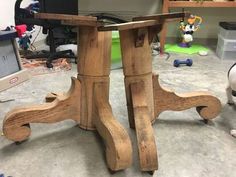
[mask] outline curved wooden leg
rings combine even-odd
[[[108,101],[109,100],[107,92],[105,91],[107,83],[96,83],[95,86],[94,90],[95,100],[94,106],[95,110],[94,113],[95,121],[95,125],[99,134],[101,135],[104,140],[106,147],[106,157],[108,165],[111,170],[115,171],[128,168],[132,163],[132,149],[131,142],[129,138],[129,136],[125,130],[113,116],[111,108]]]
[[[153,85],[155,112],[155,117],[158,117],[159,114],[164,111],[169,110],[176,111],[180,111],[192,108],[192,107],[196,107],[197,111],[202,118],[205,119],[212,119],[216,117],[220,112],[221,108],[221,104],[220,100],[213,96],[208,92],[197,92],[182,94],[177,94],[167,89],[163,89],[159,84],[158,75],[154,75],[156,76],[153,76]]]
[[[68,119],[72,119],[79,122],[80,118],[80,106],[79,102],[80,98],[80,82],[76,78],[72,78],[72,85],[68,93],[64,95],[58,96],[54,101],[50,103],[46,103],[39,105],[23,107],[18,108],[11,111],[7,114],[3,122],[3,132],[5,136],[9,139],[14,141],[19,142],[26,140],[30,136],[31,132],[29,124],[32,123],[53,123],[61,121]]]
[[[151,116],[146,99],[146,97],[144,87],[144,82],[140,82],[134,83],[130,85],[131,89],[132,104],[134,115],[135,126],[138,145],[139,154],[140,162],[140,166],[142,171],[147,171],[152,172],[158,169],[158,165],[157,152],[155,141],[154,134],[151,122]]]

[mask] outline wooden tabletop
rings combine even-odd
[[[132,22],[123,23],[119,24],[105,25],[101,22],[98,21],[96,17],[91,16],[71,15],[62,14],[46,13],[39,13],[35,14],[35,18],[39,19],[52,20],[57,20],[61,21],[61,23],[65,25],[76,26],[85,26],[98,27],[99,31],[105,31],[120,30],[124,30],[141,28],[145,27],[158,25],[163,24],[165,20],[172,19],[177,19],[186,17],[190,15],[190,13],[186,12],[182,12],[178,13],[174,13],[160,14],[150,15],[146,16],[134,17]]]
[[[94,27],[101,26],[101,23],[98,22],[96,17],[90,16],[72,15],[61,14],[49,13],[37,13],[33,16],[38,19],[53,20],[57,20],[61,21],[62,24],[74,26],[92,26]]]
[[[164,20],[174,19],[178,19],[190,16],[190,13],[188,12],[181,12],[179,13],[174,13],[160,14],[150,15],[146,16],[134,17],[132,22],[123,23],[119,24],[115,24],[102,26],[98,28],[101,31],[122,30],[134,29],[146,27],[158,25],[162,24],[166,21]]]

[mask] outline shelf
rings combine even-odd
[[[207,1],[202,2],[186,1],[169,1],[169,5],[168,6],[172,8],[175,7],[182,7],[180,8],[187,7],[236,7],[236,2],[234,1],[221,2]]]

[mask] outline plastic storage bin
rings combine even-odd
[[[219,23],[220,29],[218,36],[218,40],[216,52],[217,56],[221,59],[229,59],[236,60],[236,22],[221,22]]]
[[[223,37],[225,39],[236,39],[236,22],[220,22],[219,24],[220,26],[219,35]]]
[[[234,60],[236,61],[236,51],[226,51],[219,47],[218,46],[216,52],[217,56],[221,59]]]
[[[221,50],[228,51],[236,51],[236,39],[226,39],[224,38],[220,35],[218,35],[218,39],[217,48],[220,48]]]

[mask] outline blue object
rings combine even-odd
[[[31,43],[30,38],[32,36],[25,36],[21,38],[20,38],[18,42],[21,49],[25,50],[29,50],[27,49],[29,48]]]
[[[0,31],[0,41],[10,40],[18,37],[17,33],[14,29],[13,31]]]
[[[4,177],[4,174],[0,174],[0,177]]]
[[[189,66],[192,66],[193,62],[191,59],[184,60],[180,60],[176,59],[175,61],[174,59],[174,66],[177,67],[178,67],[182,64]]]

